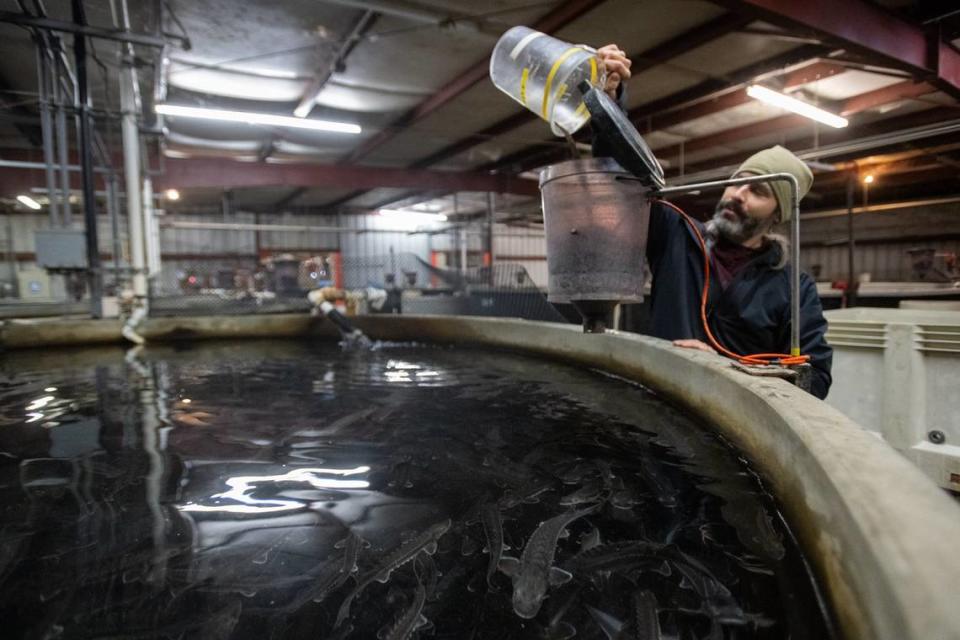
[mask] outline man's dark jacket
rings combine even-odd
[[[766,249],[742,268],[726,288],[722,288],[711,265],[711,286],[708,298],[708,322],[714,335],[723,346],[741,355],[760,353],[790,353],[790,268],[774,269],[782,254],[779,245],[771,242]],[[683,218],[667,206],[655,202],[651,209],[647,255],[653,276],[653,285],[650,303],[650,335],[670,340],[695,338],[709,343],[702,325],[700,310],[704,279],[703,256],[699,242]],[[800,285],[801,353],[809,356],[813,367],[812,394],[822,399],[826,397],[831,381],[832,349],[825,340],[826,323],[814,281],[805,273],[801,273]],[[696,222],[702,234],[704,226]]]

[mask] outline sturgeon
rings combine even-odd
[[[481,508],[480,517],[482,525],[487,541],[487,549],[489,556],[488,568],[486,577],[488,586],[491,590],[496,590],[496,586],[492,583],[492,579],[500,563],[504,549],[510,549],[504,544],[501,515],[497,503],[488,503]]]
[[[375,581],[386,583],[394,571],[413,559],[422,551],[432,555],[436,551],[437,541],[451,526],[451,520],[447,519],[432,525],[423,532],[402,544],[385,559],[382,563],[359,578],[356,586],[345,598],[341,606],[334,626],[339,627],[348,616],[353,599],[369,585]]]
[[[418,584],[411,606],[390,626],[386,627],[377,634],[378,640],[407,640],[417,628],[427,625],[428,621],[422,614],[423,609],[426,598],[426,590],[422,584]]]
[[[597,504],[582,510],[565,513],[543,522],[531,536],[525,547],[520,559],[505,556],[499,564],[500,570],[513,579],[513,607],[516,614],[523,618],[530,619],[535,617],[540,609],[549,587],[564,584],[572,578],[571,574],[553,565],[558,540],[561,534],[570,523],[596,510],[601,505]]]

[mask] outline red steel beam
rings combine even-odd
[[[498,176],[475,172],[447,172],[345,165],[287,164],[260,164],[229,161],[215,158],[207,159],[196,158],[187,160],[167,159],[165,163],[165,174],[156,180],[160,188],[181,188],[202,187],[245,188],[265,186],[296,186],[370,189],[380,187],[511,193],[523,195],[536,195],[539,189],[536,181],[514,177]]]
[[[404,128],[426,117],[450,102],[488,76],[489,70],[489,54],[473,65],[443,88],[406,113],[391,125],[366,141],[348,155],[347,162],[355,162],[365,157],[397,134]],[[568,0],[565,3],[535,23],[531,28],[547,33],[555,32],[603,2],[605,0]]]
[[[713,0],[718,4],[734,9],[745,10],[748,14],[788,28],[799,28],[811,30],[900,69],[905,69],[954,96],[960,98],[960,53],[950,45],[941,41],[938,33],[909,23],[864,0]]]
[[[157,189],[211,187],[230,189],[282,186],[293,187],[371,188],[385,187],[436,190],[510,193],[530,196],[539,194],[537,181],[517,177],[476,172],[448,172],[344,165],[248,163],[219,158],[169,159],[165,160],[165,173],[154,180]],[[14,196],[42,183],[42,172],[34,169],[5,168],[0,174],[0,195]]]

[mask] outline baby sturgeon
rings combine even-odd
[[[564,584],[572,578],[571,574],[553,566],[558,539],[566,527],[575,520],[596,510],[601,505],[595,505],[588,508],[559,515],[542,523],[529,539],[519,560],[511,557],[504,557],[499,564],[501,570],[513,579],[513,607],[516,614],[523,618],[530,619],[535,617],[538,613],[549,587]]]

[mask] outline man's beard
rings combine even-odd
[[[739,244],[744,242],[755,236],[768,230],[772,225],[764,220],[751,217],[747,215],[738,201],[722,200],[717,205],[712,220],[713,226],[721,237],[731,242]],[[732,220],[723,214],[725,209],[731,211],[736,215],[736,220]]]

